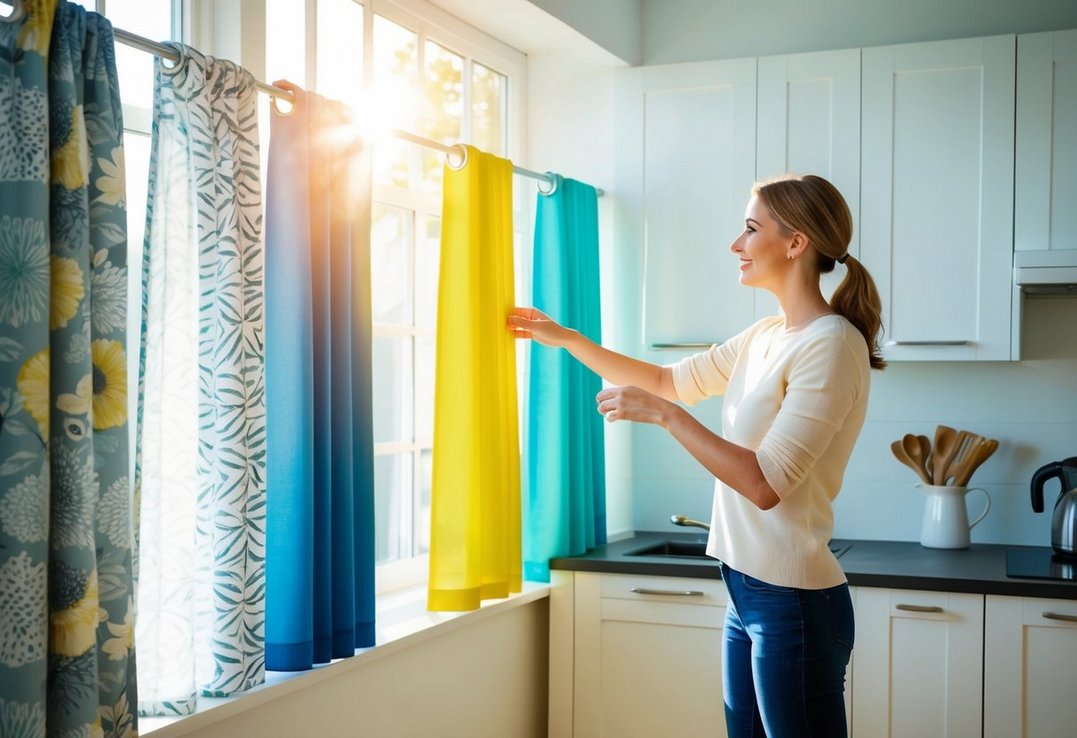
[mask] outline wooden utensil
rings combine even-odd
[[[912,434],[905,434],[902,439],[902,446],[907,455],[916,466],[916,469],[921,477],[926,482],[931,478],[926,466],[926,458],[922,453],[921,446],[916,436]]]
[[[932,475],[934,485],[944,485],[950,461],[957,448],[958,434],[953,428],[943,425],[937,425],[935,434],[933,470]]]
[[[925,435],[920,434],[916,436],[920,447],[920,451],[923,461],[925,471],[929,480],[933,478],[933,461],[931,444],[931,440]]]
[[[891,445],[892,452],[899,461],[915,471],[920,478],[927,484],[931,484],[931,481],[926,477],[922,467],[910,458],[901,441],[894,440]]]
[[[955,486],[962,486],[957,481],[965,472],[968,466],[972,461],[980,444],[987,439],[978,434],[963,430],[958,433],[959,438],[956,451],[950,461],[944,484],[951,484],[951,478]]]
[[[998,440],[981,438],[977,443],[975,448],[962,466],[955,474],[955,486],[966,487],[975,471],[998,449]]]

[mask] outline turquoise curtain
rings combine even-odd
[[[142,278],[142,350],[139,380],[139,434],[136,488],[141,490],[137,640],[140,653],[140,710],[147,714],[186,714],[194,710],[198,694],[221,696],[248,689],[264,681],[265,503],[265,413],[263,339],[263,260],[256,90],[252,75],[232,63],[204,56],[192,48],[173,44],[181,59],[174,65],[157,58],[147,221]]]
[[[19,21],[0,24],[0,734],[6,738],[80,735],[127,736],[137,734],[135,671],[132,631],[133,616],[131,487],[129,474],[126,348],[126,222],[122,114],[117,88],[113,32],[107,20],[76,5],[54,1],[25,3],[28,13]]]
[[[604,444],[603,420],[595,410],[594,396],[601,390],[601,379],[572,358],[567,352],[531,343],[528,439],[525,467],[526,482],[524,544],[525,575],[528,580],[549,582],[549,558],[579,554],[606,542]],[[574,328],[597,343],[601,343],[597,202],[596,189],[583,183],[555,175],[556,186],[552,194],[538,194],[534,245],[533,298],[535,306],[556,320]]]
[[[371,177],[369,155],[357,138],[346,107],[281,82],[296,95],[293,109],[283,114],[273,105],[267,184],[266,297],[266,364],[268,439],[268,515],[266,657],[270,670],[293,671],[355,654],[355,649],[374,645],[374,575],[372,361],[370,246]]]

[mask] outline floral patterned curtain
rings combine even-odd
[[[181,60],[175,65],[157,58],[146,240],[143,265],[142,352],[139,381],[139,432],[137,485],[141,490],[137,642],[140,650],[140,710],[145,714],[187,714],[194,711],[198,693],[219,697],[248,689],[264,681],[265,511],[265,424],[261,210],[256,91],[253,75],[234,64],[174,43]]]
[[[26,0],[23,15],[0,22],[0,734],[6,738],[48,736],[124,736],[136,734],[132,566],[131,489],[129,475],[126,356],[126,217],[122,123],[111,25],[102,17],[62,0]]]

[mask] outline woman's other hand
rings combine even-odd
[[[660,397],[635,386],[607,387],[596,395],[597,408],[599,413],[603,415],[608,422],[623,420],[656,424],[664,427],[676,405]]]
[[[513,313],[507,318],[507,326],[517,338],[530,338],[544,345],[554,347],[563,347],[568,343],[573,331],[562,326],[534,307],[515,307]]]

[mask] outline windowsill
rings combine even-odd
[[[550,585],[534,582],[524,582],[523,591],[503,599],[487,601],[478,610],[463,612],[430,612],[426,610],[426,584],[378,596],[376,633],[377,645],[356,651],[353,657],[335,660],[302,672],[281,672],[267,671],[265,683],[241,694],[223,698],[199,697],[195,714],[183,716],[157,717],[139,717],[139,735],[151,735],[155,738],[172,738],[190,734],[215,722],[229,718],[289,693],[312,686],[320,682],[416,645],[457,628],[467,626],[487,617],[548,597]]]

